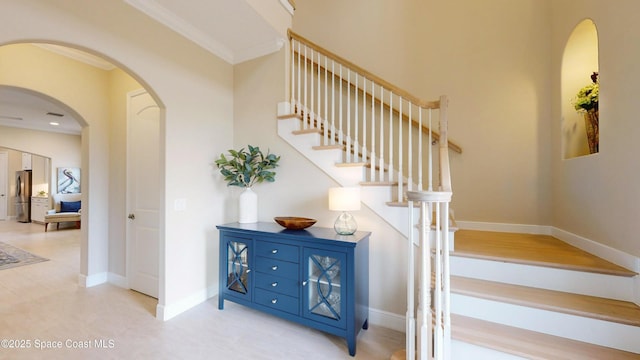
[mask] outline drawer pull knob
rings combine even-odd
[[[306,281],[306,280],[302,282],[302,285],[305,286],[307,285],[308,281]]]
[[[246,273],[250,273],[251,271],[251,269],[247,269],[246,272]]]
[[[274,249],[272,250],[271,251],[272,254],[277,254],[278,253],[278,249]]]
[[[272,304],[276,304],[277,303],[277,299],[272,299],[271,302]]]
[[[277,267],[279,266],[275,265],[270,268],[274,271],[275,271],[279,268]]]
[[[278,286],[278,282],[274,282],[270,285],[273,287],[277,287]]]

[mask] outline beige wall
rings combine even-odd
[[[41,41],[66,44],[107,56],[113,62],[130,73],[154,95],[163,109],[162,134],[162,178],[149,180],[160,182],[162,188],[161,277],[159,307],[162,313],[169,316],[205,299],[209,288],[217,289],[217,236],[214,225],[223,221],[224,205],[227,194],[214,178],[211,165],[216,154],[232,146],[233,128],[232,67],[226,63],[135,10],[123,2],[89,2],[77,0],[25,1],[0,0],[0,44],[27,41]],[[116,140],[110,138],[112,129],[108,85],[93,86],[94,81],[108,83],[108,76],[102,71],[95,77],[74,78],[60,73],[60,81],[50,81],[58,69],[54,66],[41,77],[14,76],[14,69],[0,62],[0,83],[26,87],[48,94],[73,108],[88,124],[82,131],[82,156],[83,179],[88,181],[89,187],[86,193],[90,206],[83,214],[83,234],[81,271],[89,280],[98,282],[107,277],[110,270],[109,252],[110,248],[109,225],[109,208],[112,189],[110,183],[114,164],[111,160]],[[175,199],[186,199],[187,209],[179,212],[174,210]]]
[[[388,1],[374,4],[365,0],[344,1],[334,0],[321,1],[299,0],[294,18],[295,31],[423,99],[436,99],[441,93],[449,96],[450,139],[463,147],[463,154],[452,153],[453,205],[458,220],[505,223],[550,225],[550,160],[549,97],[550,76],[549,45],[550,29],[548,25],[550,13],[547,1],[531,0],[510,1],[506,0],[425,2],[420,0]]]
[[[510,0],[427,2],[411,0],[374,5],[365,0],[344,1],[332,0],[321,1],[298,0],[293,30],[422,98],[434,98],[442,93],[450,97],[450,137],[464,148],[464,154],[451,156],[454,192],[453,205],[457,220],[538,225],[550,225],[636,256],[640,255],[640,242],[635,241],[637,227],[634,217],[639,213],[640,175],[635,166],[637,122],[634,98],[640,71],[636,64],[640,57],[640,44],[631,40],[640,30],[634,17],[640,9],[640,4],[631,0],[616,2],[616,7],[603,0],[564,0],[558,1]],[[561,62],[566,41],[576,25],[587,17],[593,19],[598,30],[601,80],[601,103],[600,154],[563,161],[561,145]]]
[[[560,154],[561,107],[559,82],[554,80],[551,94],[553,107],[552,117],[553,181],[553,224],[557,227],[633,255],[640,256],[640,243],[637,239],[638,229],[637,217],[640,211],[640,172],[635,164],[640,153],[640,144],[637,140],[640,130],[637,113],[637,85],[640,78],[640,43],[634,40],[640,32],[637,16],[640,11],[640,3],[632,0],[616,1],[615,6],[605,0],[565,0],[552,2],[552,79],[560,79],[561,60],[565,44],[575,26],[585,18],[591,18],[597,27],[599,39],[600,91],[600,154],[562,161]]]

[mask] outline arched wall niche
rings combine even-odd
[[[589,92],[594,85],[592,74],[599,73],[599,66],[598,37],[596,25],[591,19],[585,19],[575,27],[568,39],[563,53],[561,77],[561,103],[562,119],[561,123],[562,145],[562,159],[569,159],[599,153],[599,141],[598,126],[591,131],[592,124],[598,124],[599,112],[594,119],[594,110],[588,112],[583,109],[577,111],[575,106],[579,92],[586,87]],[[587,133],[593,133],[590,145]]]

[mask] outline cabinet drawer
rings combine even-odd
[[[255,271],[264,273],[296,280],[299,278],[299,268],[298,264],[294,263],[277,260],[258,256],[256,256],[255,259],[256,260]]]
[[[268,307],[293,314],[298,315],[299,313],[299,302],[298,298],[293,297],[273,292],[258,288],[256,288],[254,294],[254,302]]]
[[[275,292],[294,297],[299,297],[299,289],[298,280],[257,272],[255,274],[255,286],[266,290]]]
[[[286,261],[297,263],[300,261],[298,259],[299,255],[299,249],[297,246],[271,242],[263,241],[256,241],[256,255],[269,258]]]

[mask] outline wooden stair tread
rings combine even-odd
[[[325,150],[340,149],[344,149],[344,146],[339,144],[334,144],[336,145],[323,145],[313,146],[312,149],[317,150]]]
[[[316,128],[306,128],[308,129],[296,130],[291,132],[296,135],[307,134],[321,133],[321,130]]]
[[[451,276],[451,292],[476,297],[557,312],[607,321],[634,326],[640,326],[640,307],[631,302],[609,299],[598,297],[529,287],[461,277]]]
[[[578,359],[591,360],[614,359],[619,360],[640,359],[640,354],[633,353],[555,336],[471,318],[452,314],[452,338],[461,341],[534,360],[574,360]]]
[[[549,235],[525,234],[467,230],[460,230],[456,235],[456,245],[455,252],[451,255],[466,257],[549,267],[630,277],[636,276],[637,273],[607,261],[568,244]]]
[[[365,162],[352,162],[348,163],[336,163],[335,165],[338,167],[363,167],[367,165],[367,163]]]

